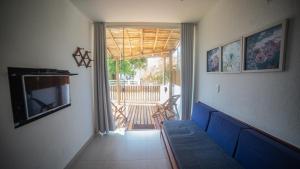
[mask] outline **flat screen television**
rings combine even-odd
[[[65,75],[22,75],[22,82],[24,97],[26,117],[28,119],[30,119],[61,108],[70,104],[70,87],[69,76]]]
[[[77,75],[66,70],[62,70],[42,68],[26,68],[8,67],[8,70],[12,109],[13,113],[14,127],[17,128],[24,125],[49,115],[71,105],[70,92],[70,76]]]

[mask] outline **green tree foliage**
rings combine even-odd
[[[126,76],[127,77],[133,77],[137,72],[138,71],[145,68],[147,65],[146,59],[145,58],[141,58],[139,59],[132,59],[124,60],[120,61],[120,72],[121,74]],[[109,79],[116,79],[116,61],[109,57],[107,63],[108,63]]]
[[[145,58],[141,58],[139,59],[133,59],[129,60],[129,61],[133,67],[135,69],[140,70],[146,68],[147,64],[146,59]]]
[[[116,61],[114,60],[110,57],[109,56],[107,61],[108,69],[109,79],[116,79]]]

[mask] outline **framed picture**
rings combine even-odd
[[[207,52],[207,72],[219,72],[220,68],[220,47],[217,47],[208,51]]]
[[[242,39],[239,39],[232,42],[226,44],[221,47],[221,72],[228,73],[240,73],[241,71],[241,65],[242,47]]]
[[[243,39],[244,43],[243,48],[244,46],[243,55],[243,72],[258,72],[279,71],[283,71],[283,66],[285,51],[285,43],[286,31],[287,19],[281,22],[262,30],[244,37]]]

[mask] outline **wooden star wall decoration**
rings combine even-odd
[[[76,63],[78,67],[83,66],[87,67],[85,68],[91,67],[90,65],[93,60],[91,59],[90,55],[91,51],[84,51],[84,50],[84,48],[77,47],[74,53],[73,54],[73,58],[74,58]],[[84,55],[82,52],[83,50],[84,52]]]

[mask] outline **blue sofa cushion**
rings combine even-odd
[[[166,130],[166,134],[169,136],[175,136],[177,135],[181,137],[189,135],[192,135],[196,133],[199,129],[194,121],[188,120],[174,120],[170,121],[165,121],[164,120],[163,125]]]
[[[249,127],[245,125],[238,121],[223,113],[219,112],[212,112],[209,124],[207,131],[208,135],[221,147],[222,147],[227,154],[233,157],[236,147],[238,139],[241,129],[247,128]]]
[[[244,168],[249,169],[300,169],[300,154],[277,142],[268,137],[253,130],[248,129],[242,131],[240,135],[237,149],[235,157]]]
[[[199,102],[198,103],[194,103],[193,108],[192,114],[192,118],[191,118],[198,126],[200,128],[206,131],[208,126],[210,115],[211,112],[218,111],[214,109],[203,103]]]
[[[182,169],[242,169],[242,167],[238,164],[236,160],[229,156],[215,143],[209,137],[206,132],[198,128],[195,122],[191,121],[165,121],[163,125],[163,129],[167,136],[171,147],[179,168]]]

